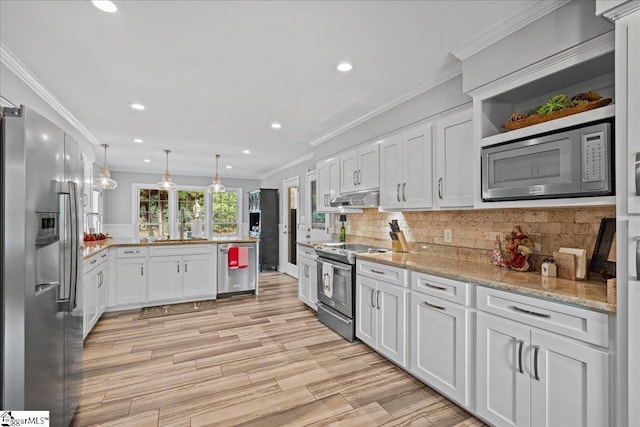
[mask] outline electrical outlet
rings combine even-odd
[[[452,230],[450,229],[445,229],[444,232],[444,242],[447,243],[451,243],[452,241]]]
[[[541,248],[541,244],[539,243],[535,243],[534,246],[534,251],[539,252],[540,252]]]

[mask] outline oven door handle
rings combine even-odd
[[[324,258],[320,258],[319,260],[318,258],[318,263],[323,264],[323,263],[327,263],[329,264],[335,269],[351,272],[352,268],[353,267],[345,267],[338,263],[331,261],[327,260]]]

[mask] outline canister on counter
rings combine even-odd
[[[547,259],[545,258],[542,264],[541,268],[541,272],[542,276],[551,277],[556,277],[557,275],[557,267],[553,259]]]

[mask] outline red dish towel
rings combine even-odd
[[[239,267],[239,254],[238,247],[230,247],[228,251],[228,268],[231,269],[238,269]]]
[[[246,247],[248,246],[238,247],[238,268],[242,269],[243,268],[247,268],[248,266],[248,249],[250,248]]]

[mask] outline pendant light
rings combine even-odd
[[[106,152],[109,145],[107,144],[100,144],[104,149],[104,163],[101,169],[98,180],[97,180],[96,184],[100,189],[105,190],[112,190],[117,188],[117,182],[110,177],[110,172],[107,165],[107,156]]]
[[[212,183],[209,187],[210,190],[216,193],[220,193],[225,192],[225,186],[222,184],[218,174],[218,163],[220,156],[219,154],[216,154],[216,173]]]
[[[165,149],[164,151],[166,154],[166,169],[162,177],[162,181],[157,184],[161,189],[170,190],[177,188],[177,184],[173,182],[171,176],[169,172],[169,162],[168,157],[171,150]]]

